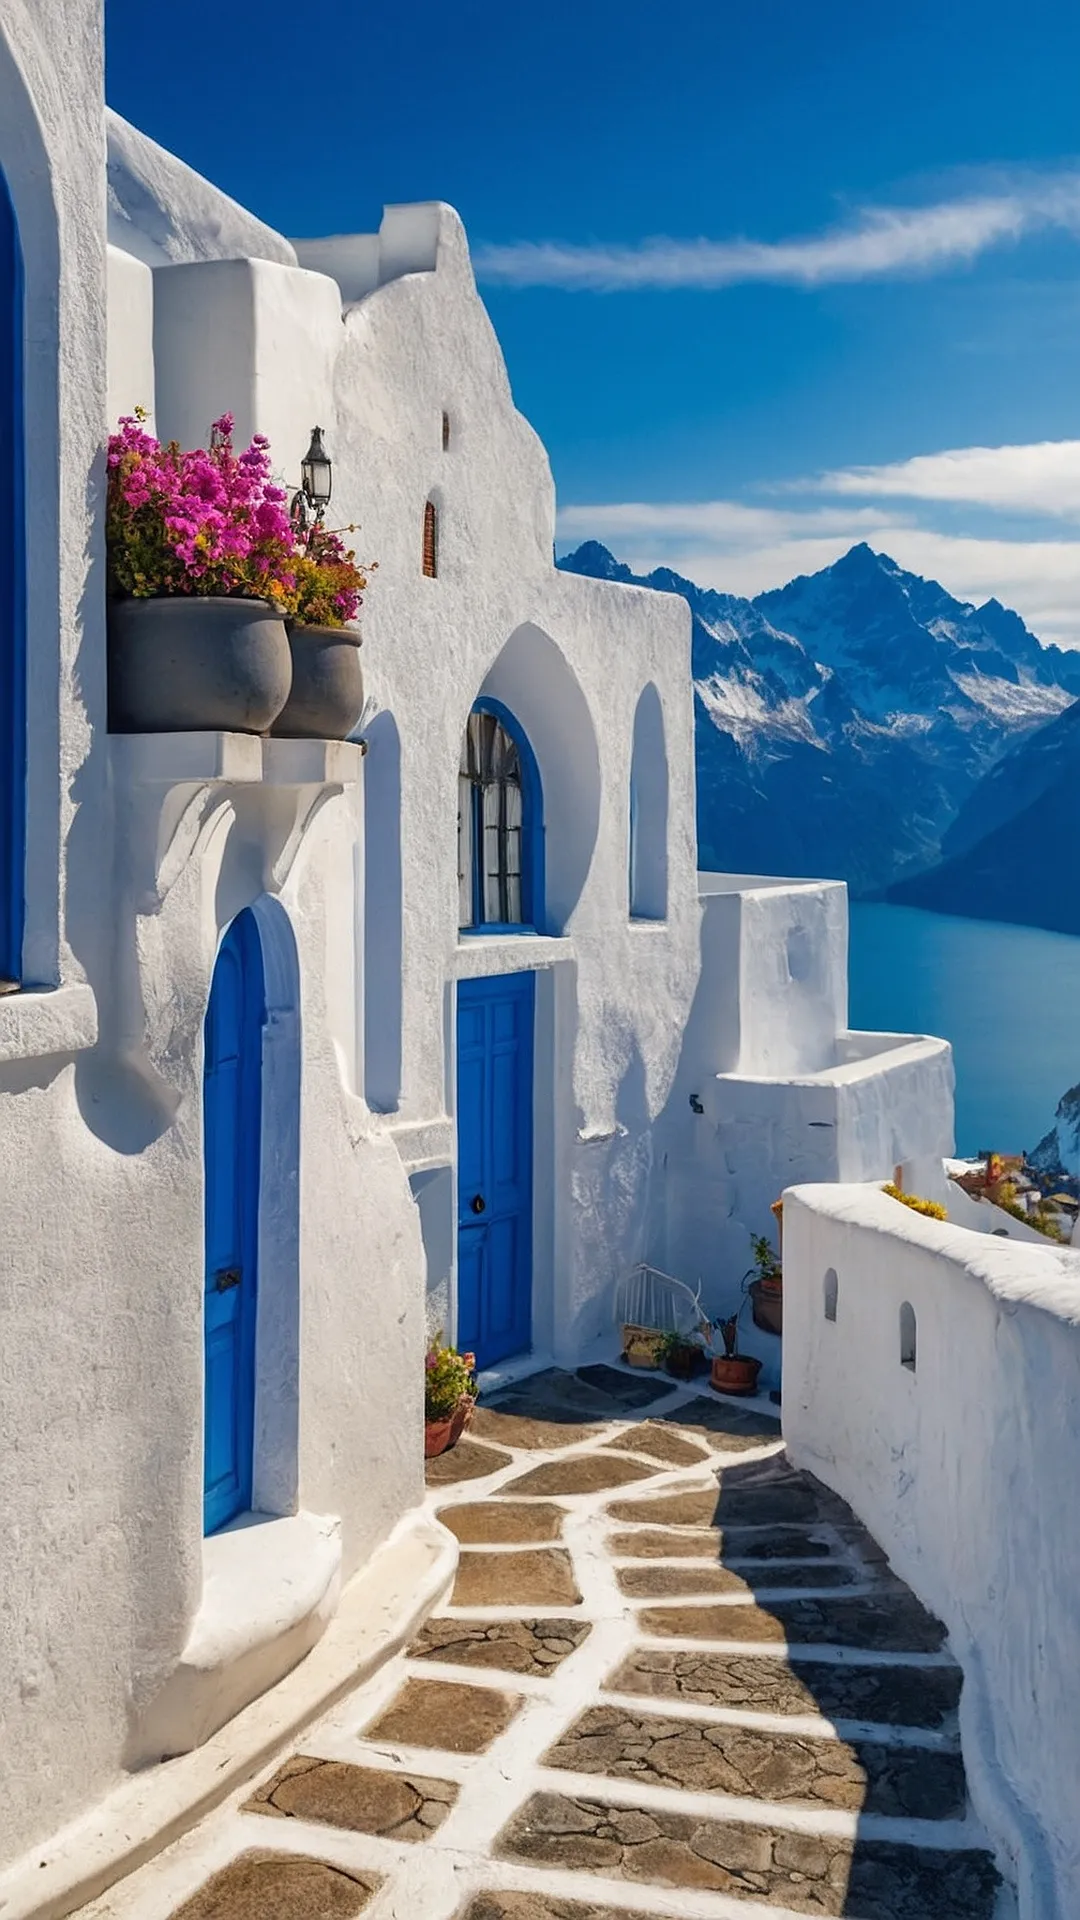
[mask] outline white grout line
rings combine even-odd
[[[955,1669],[956,1662],[947,1650],[931,1653],[906,1652],[843,1647],[828,1643],[789,1643],[782,1641],[747,1641],[651,1635],[642,1632],[636,1645],[642,1650],[683,1654],[712,1654],[826,1663],[839,1665],[924,1667]]]

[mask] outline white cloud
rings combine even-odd
[[[1069,519],[1080,518],[1080,439],[1027,444],[954,449],[880,466],[855,467],[823,473],[812,481],[797,483],[798,488],[847,496],[897,498],[971,504],[995,510],[1040,514]]]
[[[586,538],[602,539],[638,573],[667,565],[701,585],[749,596],[830,564],[862,538],[912,572],[939,580],[957,598],[978,604],[993,596],[1018,611],[1042,641],[1080,647],[1080,540],[1003,540],[943,532],[875,513],[872,527],[860,508],[823,524],[819,509],[770,512],[731,501],[712,501],[680,506],[619,503],[594,507],[568,506],[559,512],[559,543],[572,545]]]
[[[478,277],[489,284],[557,287],[569,290],[621,291],[645,288],[718,288],[745,282],[769,282],[810,286],[931,270],[970,261],[989,248],[1047,228],[1080,233],[1080,171],[1064,170],[1052,175],[1021,174],[990,191],[965,193],[932,204],[912,207],[871,206],[858,210],[848,224],[818,234],[779,241],[650,238],[636,245],[527,242],[479,247],[473,257]]]

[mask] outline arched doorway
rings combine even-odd
[[[212,1533],[251,1505],[253,1478],[258,1241],[262,1119],[262,1047],[266,1002],[262,949],[255,914],[247,908],[231,923],[218,953],[205,1021],[204,1064],[205,1288],[204,1299],[204,1531]]]
[[[0,540],[3,550],[0,554],[0,990],[21,981],[24,898],[25,730],[25,576],[23,488],[23,273],[17,221],[4,176],[0,170]]]

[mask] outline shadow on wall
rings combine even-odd
[[[530,623],[514,631],[485,678],[477,696],[502,702],[523,728],[537,761],[543,793],[546,895],[542,931],[560,933],[576,907],[591,866],[599,826],[601,791],[599,748],[591,714],[580,684],[556,643],[540,628]]]
[[[377,714],[366,734],[368,752],[364,765],[365,840],[364,905],[364,1091],[368,1106],[376,1113],[395,1112],[400,1102],[402,1059],[402,865],[401,842],[401,752],[398,725],[388,712]]]

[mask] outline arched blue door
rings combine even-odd
[[[22,347],[23,305],[22,265],[17,223],[4,177],[0,171],[0,985],[20,981],[24,885],[25,729],[25,664]]]
[[[205,1238],[205,1362],[204,1529],[210,1534],[250,1506],[252,1493],[259,1188],[260,1184],[262,1030],[265,1019],[265,991],[261,944],[254,914],[245,909],[231,925],[218,953],[205,1024],[204,1077]]]

